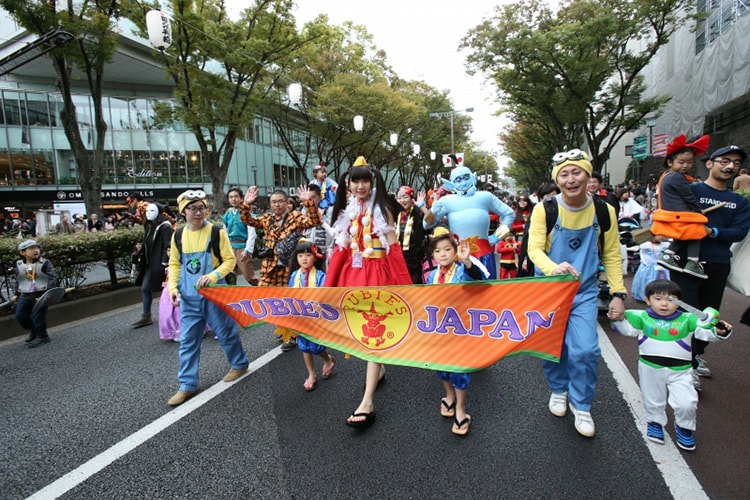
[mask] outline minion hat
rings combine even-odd
[[[570,151],[558,153],[553,156],[552,161],[554,164],[552,171],[552,178],[556,181],[559,173],[563,167],[570,165],[576,166],[587,172],[589,177],[592,175],[593,167],[586,152],[578,149],[574,149]]]
[[[30,240],[26,240],[20,243],[17,248],[19,252],[20,252],[32,247],[37,247],[41,246],[36,242],[38,241],[31,239]]]
[[[369,166],[364,156],[359,156],[355,161],[353,165],[351,166],[356,167],[365,166],[363,167]]]
[[[179,195],[177,198],[178,208],[178,212],[182,213],[187,206],[192,203],[196,201],[201,201],[207,208],[206,193],[201,190],[187,190]]]

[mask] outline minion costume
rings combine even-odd
[[[537,204],[533,210],[529,229],[528,256],[535,266],[537,275],[551,275],[561,262],[569,262],[579,273],[580,286],[574,298],[567,325],[559,363],[544,361],[543,366],[549,387],[553,394],[566,394],[571,406],[577,411],[589,412],[595,395],[600,352],[597,329],[597,307],[599,260],[598,240],[599,224],[591,195],[583,207],[573,208],[566,204],[562,194],[557,194],[558,217],[551,232],[547,235],[546,214],[544,203]],[[617,294],[626,292],[622,276],[618,228],[616,224],[610,224],[610,228],[604,235],[604,244],[600,254],[611,292]],[[555,182],[563,167],[571,165],[577,166],[591,176],[593,169],[586,153],[579,150],[572,150],[565,153],[558,153],[552,160],[556,163],[551,174]],[[607,205],[611,221],[617,221],[614,209]]]
[[[211,224],[205,221],[199,230],[193,230],[187,225],[182,234],[181,253],[173,236],[169,265],[169,287],[171,297],[179,292],[180,322],[181,334],[180,341],[178,378],[181,390],[168,403],[173,406],[180,404],[197,391],[199,384],[199,368],[200,348],[206,323],[210,325],[227,357],[232,369],[224,378],[225,382],[235,380],[247,369],[249,362],[239,336],[237,324],[217,306],[200,295],[196,287],[198,281],[203,275],[208,276],[212,284],[225,284],[224,276],[233,270],[236,263],[227,234],[224,230],[219,231],[222,263],[213,255],[211,243]],[[203,191],[188,190],[177,197],[179,212],[183,214],[187,206],[198,202],[207,207],[206,196]]]

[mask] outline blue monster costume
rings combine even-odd
[[[450,180],[441,179],[446,189],[452,192],[434,202],[423,223],[425,229],[432,229],[446,216],[451,231],[461,240],[468,240],[472,242],[472,256],[477,258],[486,267],[490,274],[490,279],[497,279],[497,272],[493,248],[508,231],[515,217],[515,212],[490,192],[476,190],[476,174],[466,167],[460,165],[451,171]],[[503,221],[493,235],[489,235],[490,213],[496,213]]]

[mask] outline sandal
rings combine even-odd
[[[305,391],[311,391],[315,389],[317,385],[317,379],[309,378],[307,379],[306,379],[304,383],[304,387]]]
[[[454,423],[452,428],[452,432],[457,435],[464,436],[468,433],[471,422],[471,416],[466,413],[466,417],[460,422],[454,416]]]
[[[327,379],[331,377],[336,361],[334,357],[330,355],[330,363],[326,369],[325,362],[322,371],[322,377],[323,379]]]
[[[456,403],[455,401],[449,405],[444,397],[443,399],[442,397],[441,402],[440,414],[444,417],[450,418],[455,416],[455,409]]]

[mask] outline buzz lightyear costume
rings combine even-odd
[[[477,238],[474,242],[480,248],[471,255],[481,261],[490,273],[490,279],[497,279],[497,272],[493,250],[498,241],[507,233],[515,218],[515,212],[490,192],[476,190],[476,174],[466,167],[460,165],[451,171],[450,180],[441,179],[446,189],[452,192],[434,202],[430,210],[424,218],[423,225],[425,229],[433,229],[446,215],[451,232],[457,234],[459,240],[470,240]],[[494,234],[489,235],[490,212],[501,216],[502,222]]]
[[[638,337],[639,353],[639,376],[646,421],[658,423],[663,426],[667,424],[666,403],[674,410],[675,422],[681,428],[694,431],[696,427],[696,417],[698,394],[692,383],[692,338],[711,342],[728,338],[717,334],[713,324],[715,317],[711,314],[709,323],[702,323],[696,315],[678,311],[667,317],[660,316],[650,308],[646,310],[626,310],[624,320],[612,322],[614,330],[626,336]]]

